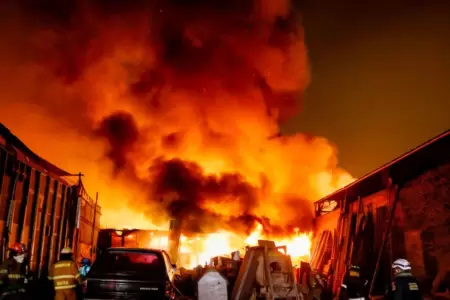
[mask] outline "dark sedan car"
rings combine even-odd
[[[84,290],[84,300],[103,299],[152,299],[159,300],[178,299],[177,291],[174,285],[175,275],[174,267],[171,263],[169,257],[166,252],[159,250],[120,248],[111,248],[104,251],[96,260],[86,278]]]

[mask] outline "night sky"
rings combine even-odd
[[[302,131],[327,137],[338,147],[340,164],[355,176],[359,177],[450,128],[450,1],[435,1],[371,0],[359,1],[355,0],[337,1],[308,0],[303,2],[304,25],[311,64],[312,81],[304,100],[302,113],[283,127],[285,132]]]

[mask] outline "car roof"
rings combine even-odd
[[[165,251],[158,249],[140,248],[119,247],[118,247],[112,247],[105,250],[108,252],[118,251],[123,252],[131,252],[148,253],[161,253],[165,252]]]

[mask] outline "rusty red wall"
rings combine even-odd
[[[403,243],[392,250],[400,255],[404,255],[411,261],[414,274],[424,283],[427,288],[431,288],[432,282],[438,277],[450,272],[450,164],[446,164],[424,173],[420,176],[409,182],[401,189],[399,200],[399,208],[396,212],[396,228],[397,236],[395,240],[397,244]]]
[[[29,250],[29,255],[31,267],[40,276],[45,276],[49,265],[59,258],[59,251],[65,246],[72,246],[73,241],[71,233],[75,225],[73,217],[75,213],[73,202],[75,188],[68,184],[64,179],[49,173],[44,169],[30,161],[19,152],[5,149],[4,145],[0,144],[0,249],[3,260],[6,256],[8,247],[17,241],[25,244]],[[82,224],[92,225],[92,214],[86,215],[82,210]],[[81,232],[86,229],[82,228]]]
[[[446,274],[450,274],[450,215],[450,164],[446,164],[439,167],[425,172],[421,175],[401,185],[398,195],[398,201],[391,230],[391,234],[388,239],[383,257],[383,272],[389,273],[391,260],[401,257],[410,260],[413,267],[413,272],[418,278],[426,293],[430,290],[433,282],[436,286],[440,278]],[[361,209],[366,215],[372,211],[375,227],[375,234],[374,247],[377,254],[374,258],[376,260],[387,226],[391,207],[395,194],[395,189],[390,190],[384,190],[361,199]],[[336,229],[335,237],[337,241],[334,246],[337,253],[338,243],[344,243],[344,250],[349,242],[350,222],[350,216],[358,213],[358,200],[350,204],[346,218],[339,219],[341,211],[337,209],[330,213],[317,217],[315,221],[316,242],[326,230]],[[342,253],[335,263],[335,269],[337,284],[341,278],[343,270],[343,260],[346,255]]]

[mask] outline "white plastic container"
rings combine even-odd
[[[202,276],[198,282],[198,300],[228,300],[228,294],[227,287],[228,283],[227,279],[222,276],[217,270],[213,269],[207,269],[203,276]]]

